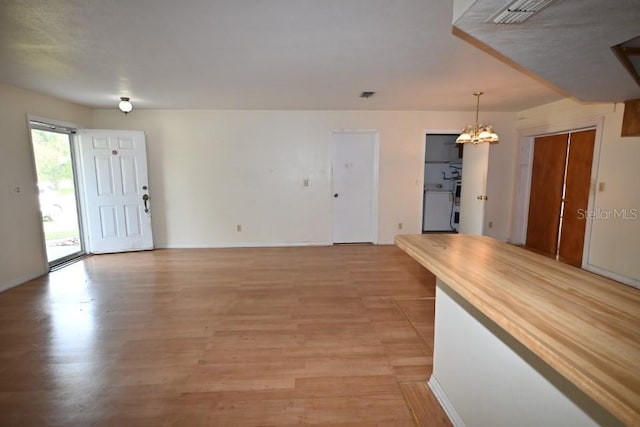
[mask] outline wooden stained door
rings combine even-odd
[[[586,225],[586,217],[585,212],[588,206],[595,138],[595,130],[570,133],[570,140],[566,173],[564,204],[562,215],[562,225],[560,231],[560,239],[558,256],[561,261],[581,268]]]
[[[526,243],[527,247],[537,252],[550,256],[555,257],[557,252],[564,178],[568,138],[568,134],[561,134],[535,138],[532,177]]]

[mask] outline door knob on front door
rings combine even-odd
[[[336,192],[334,195],[334,198],[338,198],[339,196],[338,192],[337,194]]]
[[[145,213],[148,213],[149,211],[148,205],[149,197],[147,194],[145,194],[142,196],[143,202],[144,200],[144,204],[145,210],[144,208]]]

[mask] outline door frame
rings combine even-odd
[[[79,143],[77,133],[82,127],[74,123],[49,118],[32,114],[26,114],[29,142],[31,146],[30,150],[32,165],[32,169],[34,182],[37,182],[37,171],[35,159],[35,155],[33,151],[33,142],[31,132],[31,121],[46,123],[75,131],[70,134],[70,142],[71,146],[74,175],[74,183],[76,190],[76,200],[81,243],[83,253],[78,257],[87,256],[88,241],[86,224],[87,224],[86,212],[84,202],[84,185],[78,174],[83,174],[82,165],[79,158]],[[46,246],[46,239],[44,231],[44,227],[41,223],[41,236],[45,270],[51,272],[51,267],[48,261]],[[65,261],[59,264],[62,265],[70,261]]]
[[[424,221],[425,199],[426,195],[425,188],[426,163],[427,137],[430,135],[459,135],[461,130],[460,128],[454,129],[449,128],[447,129],[426,129],[423,131],[422,150],[422,172],[421,176],[422,184],[422,192],[420,212],[420,233],[424,233]],[[459,217],[462,217],[462,207],[460,204],[459,209]],[[459,231],[459,227],[460,223],[458,223],[458,233]]]
[[[426,150],[426,136],[429,134],[460,134],[461,130],[460,128],[453,129],[451,128],[428,128],[423,130],[422,151],[422,160],[423,165],[422,174],[422,188],[424,189],[425,162]],[[458,231],[460,233],[468,232],[462,228],[462,218],[465,213],[465,207],[467,207],[466,198],[463,198],[465,177],[464,172],[465,168],[463,167],[462,190],[460,201],[460,211],[459,209],[460,221]],[[487,174],[491,155],[490,151],[487,155],[487,163],[485,172],[483,187],[483,195],[487,192],[488,175]],[[483,218],[481,222],[482,229],[479,234],[484,235],[485,231],[486,209],[487,203],[483,202],[482,212]],[[423,192],[421,211],[421,215],[423,214],[424,204],[424,194]],[[469,174],[468,170],[471,168],[467,168],[467,177]],[[465,156],[463,154],[463,165]],[[463,144],[466,146],[471,144]],[[466,192],[470,191],[468,188]],[[422,218],[420,222],[422,225]],[[467,157],[467,163],[469,160]]]
[[[594,145],[594,149],[587,209],[592,211],[594,208],[596,195],[604,120],[604,116],[600,116],[553,125],[554,124],[519,130],[519,148],[518,171],[513,210],[514,214],[512,225],[512,243],[525,245],[527,228],[533,165],[533,151],[535,138],[550,135],[575,132],[592,129],[596,130]],[[604,275],[602,270],[589,264],[589,254],[593,219],[587,215],[583,248],[582,268],[589,271]],[[609,273],[609,277],[620,280],[614,277]]]
[[[330,182],[330,190],[328,195],[330,210],[330,237],[328,240],[332,245],[335,244],[333,233],[333,228],[335,221],[333,210],[333,191],[334,187],[333,168],[333,156],[334,152],[333,141],[334,134],[371,134],[373,141],[373,165],[372,188],[372,218],[371,243],[378,245],[379,229],[378,216],[379,206],[379,160],[380,138],[380,131],[377,129],[363,129],[341,128],[337,128],[330,131],[329,144],[329,157],[328,161],[330,174],[329,178]]]

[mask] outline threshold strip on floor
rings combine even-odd
[[[89,257],[92,254],[82,254],[66,260],[57,264],[50,266],[49,272],[53,272],[59,270],[74,263]]]

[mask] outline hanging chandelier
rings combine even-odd
[[[494,131],[492,125],[487,125],[479,123],[479,103],[480,97],[484,92],[473,92],[477,99],[476,106],[476,120],[475,124],[465,126],[462,132],[456,140],[456,143],[472,143],[475,145],[486,142],[491,143],[499,143],[499,136]]]

